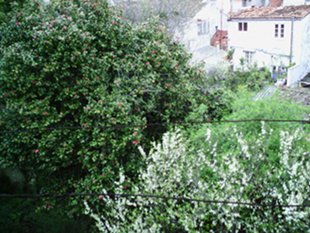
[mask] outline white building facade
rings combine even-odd
[[[229,21],[228,31],[229,39],[229,47],[234,50],[233,61],[234,68],[249,66],[268,67],[274,73],[280,73],[287,72],[288,85],[292,86],[305,75],[310,71],[310,37],[308,33],[310,33],[310,6],[303,5],[301,6],[288,6],[277,8],[266,7],[249,9],[232,15]]]
[[[229,11],[230,6],[227,1],[215,0],[211,0],[206,2],[205,6],[193,17],[193,19],[188,22],[184,28],[182,33],[177,35],[180,39],[180,40],[190,51],[194,51],[205,46],[210,45],[210,40],[213,35],[216,31],[216,29],[225,28],[227,29],[227,25],[228,25],[227,21],[228,19],[227,14]]]
[[[236,12],[242,9],[244,9],[254,7],[258,7],[267,6],[269,2],[268,0],[230,0],[231,10],[232,12]]]
[[[293,5],[297,6],[299,5],[303,5],[307,4],[308,5],[310,4],[310,0],[283,0],[283,6],[288,6]]]
[[[207,0],[204,7],[194,16],[192,20],[187,23],[182,34],[178,34],[177,37],[180,37],[181,42],[191,51],[195,50],[210,44],[210,40],[217,30],[222,30],[227,31],[228,27],[228,20],[230,12],[237,12],[243,9],[246,9],[253,6],[258,7],[265,6],[268,2],[268,0]]]

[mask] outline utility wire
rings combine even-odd
[[[42,127],[30,129],[2,130],[0,133],[27,132],[37,130],[45,130],[49,131],[66,129],[71,130],[86,129],[84,130],[91,129],[109,129],[113,128],[117,129],[132,128],[159,127],[171,125],[177,126],[178,125],[186,126],[190,125],[213,124],[232,123],[236,124],[241,123],[253,123],[258,122],[281,123],[291,123],[310,124],[310,120],[286,119],[252,119],[230,120],[220,120],[220,121],[208,119],[207,120],[201,121],[179,122],[156,123],[136,124],[120,124],[101,126],[64,126],[46,127]]]
[[[198,202],[212,204],[235,205],[239,205],[256,207],[267,207],[290,208],[301,208],[310,207],[310,203],[308,204],[295,204],[289,205],[271,204],[257,203],[243,202],[224,200],[211,200],[191,198],[179,196],[165,196],[149,194],[125,194],[107,193],[109,194],[101,193],[71,193],[67,194],[0,194],[0,199],[40,199],[44,198],[53,199],[68,198],[77,197],[98,196],[103,195],[101,196],[120,198],[137,198],[137,197],[153,199],[157,199],[174,200],[190,202]],[[179,122],[161,123],[135,124],[118,124],[107,126],[92,126],[88,127],[78,126],[70,126],[48,127],[43,127],[32,129],[11,130],[7,131],[1,131],[2,133],[4,132],[8,133],[30,131],[42,129],[45,130],[56,130],[67,129],[71,130],[82,129],[95,129],[99,128],[103,129],[112,128],[137,128],[152,127],[167,126],[168,124],[177,125],[188,125],[211,124],[232,123],[236,124],[241,123],[266,122],[281,123],[293,123],[310,124],[310,120],[290,120],[286,119],[282,120],[278,119],[252,119],[230,120],[213,121],[209,119],[204,121]]]
[[[189,202],[194,202],[212,204],[237,205],[257,207],[290,208],[301,208],[310,207],[310,203],[308,204],[289,204],[285,205],[277,204],[252,203],[248,202],[244,202],[224,200],[212,200],[192,198],[185,197],[179,196],[166,196],[150,194],[128,194],[106,193],[70,193],[66,194],[0,194],[0,199],[41,199],[45,198],[50,199],[71,198],[74,197],[103,196],[111,198],[111,197],[118,198],[127,198],[125,199],[134,198],[138,198],[138,197],[150,199],[158,199],[173,200]]]

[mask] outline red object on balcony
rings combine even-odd
[[[224,30],[217,30],[211,39],[211,43],[210,41],[211,46],[218,47],[221,49],[226,50],[228,46],[228,31]]]
[[[283,2],[283,0],[270,0],[269,5],[269,7],[278,7],[282,6]]]

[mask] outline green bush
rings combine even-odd
[[[232,113],[224,117],[228,120],[233,119],[241,120],[244,119],[263,119],[286,120],[302,120],[308,118],[310,113],[310,109],[305,106],[298,104],[294,102],[283,99],[277,91],[273,96],[260,100],[254,101],[253,98],[254,97],[252,93],[240,89],[234,100],[232,104]],[[283,129],[296,129],[296,127],[300,126],[300,123],[291,123],[293,122],[286,123],[284,122],[280,123],[274,122],[276,123],[271,122],[267,124],[274,130],[280,131],[278,130]],[[240,123],[245,132],[252,133],[258,132],[256,131],[260,129],[260,123],[245,123]],[[308,127],[307,125],[304,125],[304,129]]]
[[[232,103],[232,112],[224,117],[223,120],[241,120],[258,119],[291,120],[302,120],[308,118],[310,112],[309,108],[283,99],[277,93],[272,97],[257,101],[253,101],[253,93],[249,92],[245,90],[239,89]],[[219,143],[224,151],[228,151],[232,148],[236,147],[236,142],[227,139],[227,134],[228,136],[234,126],[238,126],[238,129],[245,135],[246,139],[254,140],[261,131],[261,122],[246,122],[232,123],[214,124],[210,126]],[[266,128],[274,131],[274,134],[270,137],[266,146],[267,153],[276,160],[278,160],[278,151],[280,143],[280,131],[285,130],[290,132],[300,128],[305,132],[310,133],[310,128],[308,124],[304,124],[291,122],[266,122]],[[193,143],[193,147],[203,147],[205,131],[208,125],[203,126],[205,127],[198,126],[188,130]],[[307,143],[306,140],[295,142],[303,148]]]
[[[233,71],[225,69],[219,68],[209,71],[206,78],[206,89],[210,90],[215,89],[223,89],[226,91],[233,91],[233,92],[237,91],[240,87],[244,86],[248,91],[258,91],[266,85],[272,81],[270,72],[266,68],[258,69],[256,66],[248,70],[241,70]]]
[[[39,193],[53,192],[61,193],[72,192],[100,192],[104,186],[107,190],[113,190],[115,180],[118,176],[120,166],[124,167],[125,174],[134,178],[141,164],[141,159],[136,153],[137,145],[141,143],[147,146],[151,140],[157,140],[169,127],[169,123],[184,120],[187,115],[202,104],[209,106],[217,101],[218,96],[204,96],[196,87],[203,79],[202,71],[189,65],[190,56],[186,53],[182,46],[170,40],[160,25],[154,23],[144,24],[136,28],[125,22],[119,14],[109,7],[106,1],[51,1],[51,4],[43,5],[38,1],[31,1],[9,21],[1,26],[0,51],[0,103],[1,107],[0,120],[0,164],[4,167],[17,167],[24,173],[27,183],[34,182]],[[213,117],[222,117],[216,111],[218,107],[206,108]],[[163,125],[160,127],[150,126],[154,123]],[[75,200],[70,203],[77,206],[79,201]],[[93,201],[98,201],[96,196]]]

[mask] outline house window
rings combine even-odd
[[[280,33],[280,37],[283,38],[284,36],[284,24],[281,24]]]
[[[207,22],[204,20],[198,20],[197,23],[198,35],[204,35],[208,33],[208,31]]]
[[[242,0],[242,7],[247,7],[249,2],[250,4],[251,2],[251,0]]]
[[[239,22],[238,25],[238,30],[241,31],[247,31],[248,29],[248,23],[246,22],[243,23]]]
[[[243,31],[247,31],[248,27],[248,24],[247,23],[243,23]]]
[[[282,38],[284,37],[285,29],[285,25],[283,24],[275,24],[275,37],[280,38],[278,37]]]
[[[277,24],[275,24],[275,37],[278,37],[279,33],[279,25]]]
[[[252,65],[253,59],[254,52],[250,51],[244,51],[245,60],[246,64],[250,65],[251,63]]]

